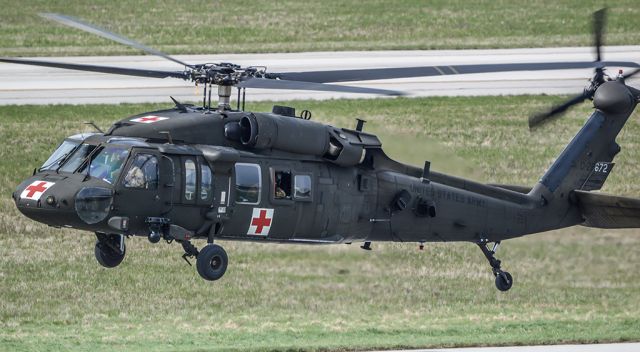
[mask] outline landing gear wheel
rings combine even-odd
[[[507,291],[512,287],[513,281],[512,277],[510,273],[505,271],[500,271],[496,273],[495,284],[498,290],[503,291]]]
[[[224,249],[220,246],[214,244],[210,244],[201,249],[197,256],[196,267],[200,276],[206,280],[213,281],[220,279],[225,274],[228,262],[228,258]]]
[[[96,241],[94,253],[97,260],[100,265],[106,268],[112,268],[118,266],[123,260],[125,256],[126,252],[126,247],[124,242],[122,246],[123,250],[120,252],[118,249],[117,251],[112,248],[106,243],[101,240]]]

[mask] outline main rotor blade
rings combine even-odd
[[[166,59],[187,67],[194,68],[194,66],[183,62],[157,50],[146,46],[130,39],[124,37],[83,21],[79,19],[64,15],[52,13],[40,13],[39,15],[43,17],[57,22],[61,24],[79,29],[117,42],[146,52],[150,54],[162,57]]]
[[[607,8],[603,8],[593,13],[593,24],[594,42],[594,46],[596,57],[597,62],[601,61],[602,57],[601,53],[601,49],[603,45],[603,36],[604,30],[606,23],[606,16]]]
[[[78,64],[65,63],[49,61],[18,59],[0,58],[0,62],[49,67],[102,73],[144,77],[161,78],[171,77],[184,79],[188,79],[190,77],[185,72],[175,71],[165,71],[149,70],[115,67],[94,65]]]
[[[623,78],[623,79],[627,80],[626,79],[631,77],[639,73],[640,73],[640,68],[639,68],[637,69],[636,69],[632,71],[631,72],[624,75]]]
[[[321,91],[343,92],[352,93],[375,94],[384,95],[399,96],[404,95],[404,93],[397,91],[360,87],[355,87],[309,82],[305,82],[285,80],[280,80],[260,78],[249,78],[235,85],[239,87],[251,88],[274,89],[306,90]]]
[[[553,120],[561,116],[562,112],[563,113],[572,106],[581,103],[590,97],[585,93],[584,93],[570,99],[564,103],[554,107],[548,112],[530,116],[528,121],[530,129],[537,127],[545,123]]]
[[[325,71],[290,72],[282,73],[271,73],[266,77],[298,81],[321,83],[375,80],[448,75],[483,73],[518,71],[534,71],[549,70],[570,69],[593,68],[596,64],[592,62],[542,62],[540,63],[517,63],[495,64],[459,65],[445,66],[428,66],[397,68],[383,68]],[[640,67],[640,63],[611,61],[602,63],[614,67]]]

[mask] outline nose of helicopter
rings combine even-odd
[[[106,219],[110,210],[113,197],[112,190],[104,185],[93,182],[82,182],[69,177],[48,175],[42,176],[35,175],[18,185],[12,196],[18,210],[26,216],[34,220],[51,226],[79,228],[88,229],[89,226],[97,224]]]

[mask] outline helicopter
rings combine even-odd
[[[99,264],[110,269],[119,265],[126,255],[126,239],[135,236],[147,237],[150,242],[181,243],[184,261],[195,258],[197,271],[204,280],[215,281],[224,276],[229,262],[227,253],[215,240],[311,244],[362,243],[361,248],[370,251],[372,242],[387,241],[419,243],[461,241],[476,244],[487,259],[499,291],[508,291],[514,282],[511,273],[504,271],[495,255],[503,240],[578,225],[601,228],[640,228],[640,199],[591,192],[601,189],[614,165],[612,161],[622,148],[615,141],[640,99],[640,90],[626,85],[625,80],[640,72],[638,63],[602,61],[601,52],[605,12],[604,8],[593,14],[596,61],[456,65],[275,73],[262,66],[243,67],[230,63],[190,64],[79,19],[59,14],[40,14],[47,19],[119,42],[184,66],[181,71],[163,71],[0,57],[0,62],[145,77],[182,79],[204,86],[202,105],[184,104],[172,98],[175,107],[132,115],[114,123],[108,130],[74,135],[64,139],[42,166],[16,187],[12,197],[20,212],[31,219],[55,227],[73,228],[96,233],[95,256]],[[396,96],[403,92],[343,85],[334,83],[411,77],[511,71],[530,71],[594,67],[594,75],[582,93],[547,112],[528,118],[531,129],[550,121],[575,104],[592,99],[595,111],[534,187],[481,183],[433,171],[428,160],[422,168],[397,162],[386,155],[378,136],[364,131],[365,121],[358,118],[353,128],[336,127],[311,120],[311,112],[276,105],[270,113],[245,111],[246,88],[338,91]],[[636,68],[628,73],[610,77],[606,72],[607,66]],[[237,106],[231,104],[233,88],[237,89]],[[207,240],[200,250],[191,241]],[[212,107],[213,89],[219,101]]]

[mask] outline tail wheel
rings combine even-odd
[[[205,246],[199,253],[198,252],[196,265],[199,275],[206,280],[213,281],[220,279],[225,274],[228,263],[228,259],[226,251],[220,246],[213,244]]]
[[[513,283],[513,279],[510,273],[505,271],[499,271],[496,275],[495,284],[499,291],[507,291],[512,287]]]

